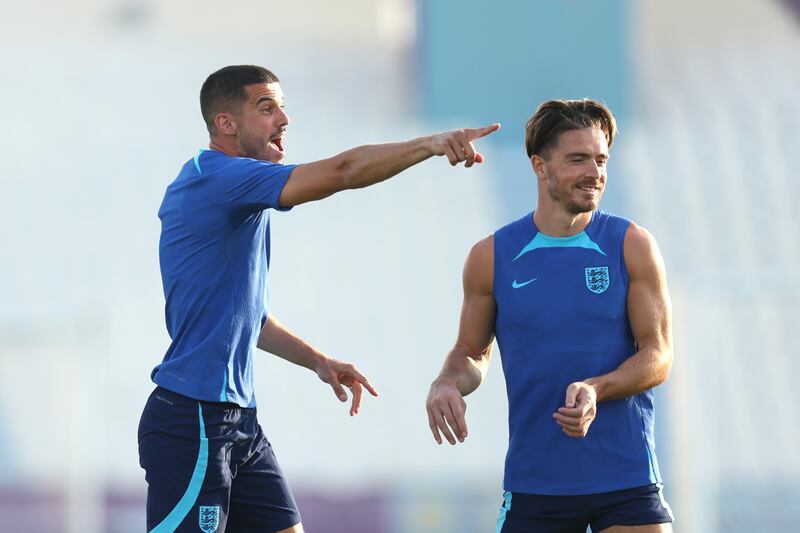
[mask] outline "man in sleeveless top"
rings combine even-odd
[[[652,235],[631,221],[597,210],[607,179],[608,154],[616,132],[615,118],[603,104],[589,99],[545,101],[528,122],[525,145],[538,183],[537,209],[478,242],[469,253],[463,272],[464,298],[457,341],[430,390],[427,406],[430,427],[437,444],[463,442],[467,435],[464,398],[482,383],[490,361],[492,341],[498,338],[509,403],[509,445],[505,462],[504,491],[497,533],[606,531],[643,533],[671,531],[672,514],[662,495],[662,482],[655,453],[653,388],[668,379],[672,361],[671,307],[662,258]]]
[[[346,387],[352,391],[351,417],[359,411],[364,388],[375,396],[378,393],[354,365],[329,357],[291,332],[276,319],[268,306],[267,283],[270,258],[269,212],[321,199],[340,191],[373,185],[433,156],[446,155],[453,166],[464,161],[466,168],[484,160],[472,142],[496,130],[499,125],[441,133],[402,142],[357,147],[330,158],[301,165],[282,165],[285,153],[285,133],[289,122],[278,77],[263,67],[241,65],[224,68],[210,75],[200,90],[201,111],[210,135],[210,145],[184,163],[176,179],[168,186],[158,214],[161,220],[160,263],[166,303],[166,321],[171,343],[161,363],[151,373],[156,386],[144,409],[139,428],[139,457],[148,482],[147,529],[151,532],[195,531],[218,532],[301,533],[303,529],[297,507],[268,440],[257,421],[252,366],[256,347],[315,372],[343,403],[347,400]]]

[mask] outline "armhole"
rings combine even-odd
[[[498,278],[498,254],[496,253],[497,247],[498,234],[500,231],[499,229],[492,234],[492,259],[493,265],[492,278],[492,294],[497,306],[497,290],[496,281]]]
[[[621,219],[623,222],[623,228],[621,232],[620,243],[621,271],[622,275],[626,288],[626,295],[627,293],[627,288],[629,284],[629,276],[627,267],[627,263],[625,255],[625,241],[627,233],[631,226],[632,222],[626,219]]]

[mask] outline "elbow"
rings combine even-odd
[[[360,179],[361,173],[355,166],[345,152],[336,164],[334,173],[336,186],[339,190],[347,190],[363,188],[369,184]]]
[[[660,350],[658,364],[657,381],[654,385],[659,385],[667,381],[671,373],[673,361],[673,354],[671,349]]]

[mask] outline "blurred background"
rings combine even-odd
[[[794,386],[800,371],[800,230],[791,181],[800,142],[800,4],[795,0],[604,0],[459,0],[234,1],[157,0],[0,1],[0,143],[3,155],[0,204],[0,532],[123,533],[144,531],[145,481],[138,464],[136,432],[142,407],[153,386],[148,377],[168,346],[158,265],[158,209],[164,190],[186,160],[208,143],[198,104],[199,87],[209,73],[227,64],[256,63],[280,76],[290,117],[287,163],[316,160],[359,144],[410,138],[446,128],[502,122],[503,130],[478,143],[487,163],[468,170],[450,167],[444,158],[428,161],[387,183],[274,215],[270,301],[275,316],[327,353],[357,363],[381,391],[354,420],[315,375],[260,351],[255,364],[259,417],[292,484],[309,533],[465,533],[494,531],[501,500],[507,409],[502,371],[496,359],[483,386],[467,399],[470,436],[463,446],[435,445],[423,410],[427,391],[456,335],[463,261],[472,243],[536,206],[535,181],[523,148],[524,123],[543,99],[591,97],[606,101],[620,121],[603,208],[634,219],[655,234],[665,257],[674,307],[676,360],[671,380],[657,390],[657,444],[667,496],[681,532],[796,532],[800,506],[800,426]]]

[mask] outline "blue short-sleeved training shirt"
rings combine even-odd
[[[279,209],[277,200],[295,165],[282,165],[244,157],[231,157],[217,150],[203,150],[185,164],[177,177],[168,187],[159,211],[162,227],[160,241],[160,266],[166,303],[165,308],[166,325],[172,341],[162,361],[152,372],[152,380],[161,386],[194,399],[235,403],[244,407],[254,407],[252,356],[260,330],[268,315],[267,283],[270,249],[269,208]]]

